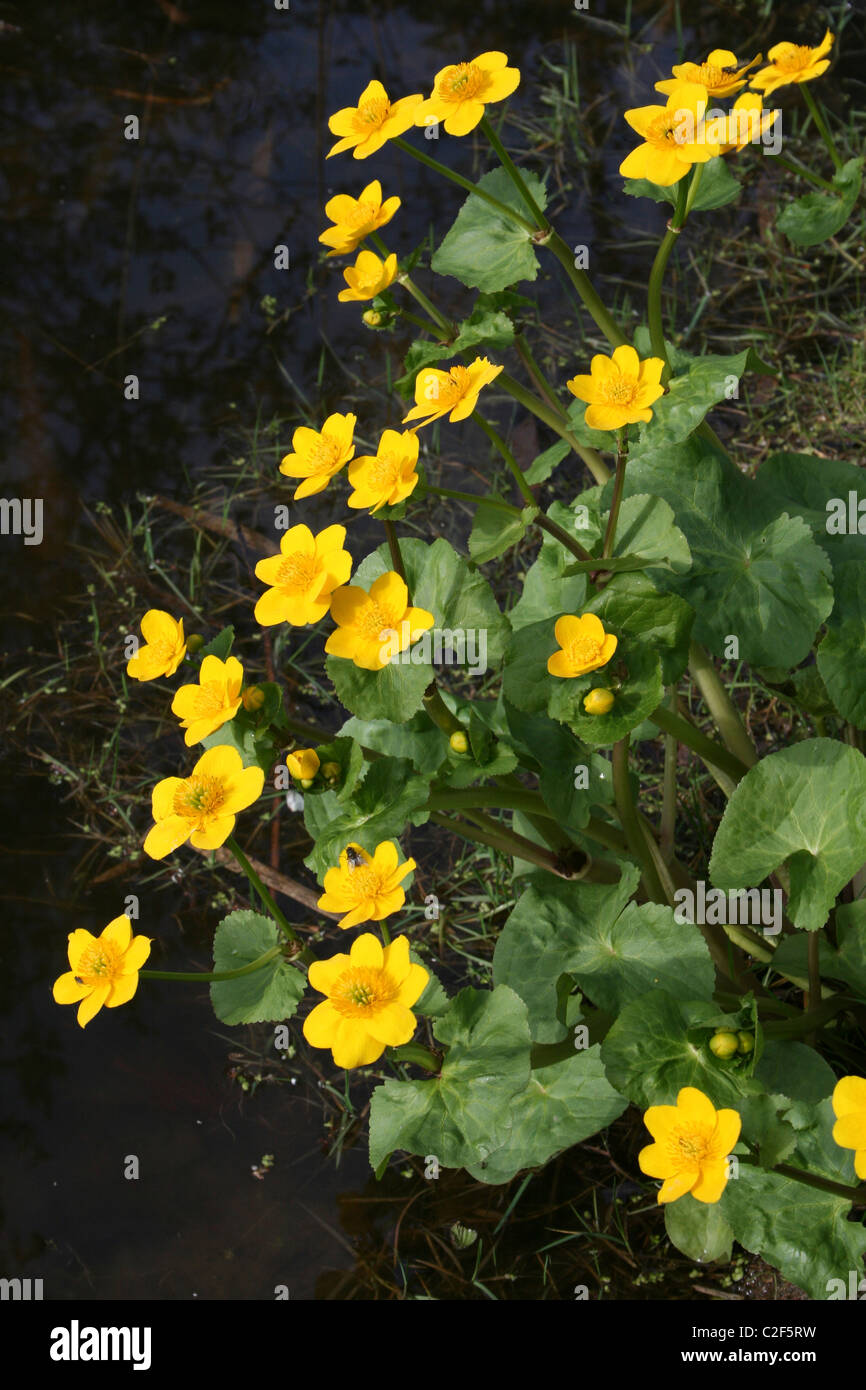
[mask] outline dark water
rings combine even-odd
[[[389,151],[361,164],[345,156],[326,162],[328,113],[354,101],[371,76],[382,78],[392,96],[425,89],[444,64],[498,46],[523,70],[526,103],[545,56],[558,63],[576,45],[581,89],[598,146],[588,181],[599,188],[631,144],[617,111],[639,102],[678,50],[673,6],[594,4],[586,21],[563,3],[358,6],[293,2],[287,13],[262,0],[142,0],[134,5],[69,0],[37,7],[0,2],[3,133],[0,235],[3,239],[3,494],[44,498],[46,539],[38,548],[3,537],[3,632],[7,650],[38,643],[83,577],[74,544],[87,534],[81,502],[120,504],[142,489],[185,499],[202,466],[242,451],[240,431],[277,412],[290,417],[305,396],[328,413],[352,377],[382,382],[385,347],[359,328],[357,310],[336,303],[339,270],[317,271],[324,202],[336,191],[358,191],[374,176],[404,201],[392,242],[404,251],[428,230],[429,182],[421,167]],[[244,1094],[226,1073],[241,1040],[215,1021],[204,989],[143,987],[133,1006],[101,1015],[84,1031],[50,999],[50,985],[65,968],[65,933],[81,925],[97,933],[124,905],[110,885],[69,898],[68,805],[3,742],[3,936],[0,984],[4,1029],[0,1276],[43,1277],[46,1298],[270,1299],[282,1283],[296,1299],[334,1289],[333,1271],[352,1271],[357,1229],[345,1230],[338,1195],[363,1191],[371,1178],[363,1146],[344,1152],[339,1168],[322,1155],[322,1110],[309,1077]],[[616,209],[576,193],[558,224],[568,240],[612,247],[660,222],[654,207]],[[143,892],[141,930],[160,939],[167,969],[208,968],[207,946],[185,927],[182,906]],[[729,42],[732,23],[749,26],[738,5],[683,5],[687,25],[700,9],[707,20],[698,49]],[[462,201],[459,190],[435,186],[439,232]],[[270,335],[259,302],[267,294],[289,318]],[[626,45],[603,21],[621,23],[629,7],[637,43]],[[447,150],[434,151],[473,175],[471,147]],[[289,247],[290,271],[273,268],[278,243]],[[124,400],[124,379],[138,376],[140,399]],[[251,1173],[266,1152],[275,1162],[261,1181]],[[139,139],[123,138],[129,115],[139,118]],[[131,1154],[140,1160],[138,1180],[123,1177]],[[621,247],[615,264],[627,273],[631,255]]]

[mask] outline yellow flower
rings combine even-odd
[[[353,944],[349,954],[339,954],[326,961],[315,961],[309,967],[309,980],[314,988],[328,997],[308,1014],[303,1027],[304,1036],[313,1047],[331,1048],[335,1065],[346,1069],[373,1064],[388,1046],[400,1046],[410,1040],[416,1028],[416,1020],[410,1009],[423,993],[430,976],[423,967],[410,961],[408,937],[400,937],[384,948],[371,933],[360,936]]]
[[[700,84],[678,82],[670,93],[665,107],[650,105],[625,111],[625,119],[645,141],[629,154],[619,167],[619,172],[625,177],[639,179],[644,178],[663,186],[668,186],[677,182],[687,173],[693,164],[705,162],[721,153],[718,144],[704,125],[704,115],[707,104],[707,88]]]
[[[408,591],[405,581],[393,570],[376,579],[368,592],[357,586],[348,585],[334,591],[331,601],[331,615],[338,626],[325,643],[325,653],[352,660],[361,669],[377,671],[387,666],[392,658],[416,641],[422,633],[433,626],[435,619],[428,611],[408,605]]]
[[[145,613],[141,621],[141,629],[146,644],[127,663],[127,674],[134,679],[145,681],[174,674],[185,654],[186,648],[183,631],[183,619],[175,620],[165,611],[152,609]]]
[[[374,298],[391,285],[396,277],[398,268],[396,254],[392,253],[383,262],[373,251],[363,250],[359,252],[354,266],[347,267],[343,273],[349,287],[338,294],[339,302],[360,301]]]
[[[326,214],[334,224],[319,236],[319,241],[332,248],[328,253],[329,257],[353,252],[365,238],[388,223],[401,205],[400,197],[393,196],[383,203],[381,184],[377,179],[366,186],[357,199],[345,194],[339,194],[330,199],[325,208]]]
[[[280,543],[281,554],[259,561],[255,569],[256,577],[271,587],[259,598],[254,611],[255,618],[263,627],[285,622],[298,626],[318,622],[328,611],[334,590],[347,583],[351,573],[352,557],[343,547],[347,530],[341,525],[329,526],[315,536],[306,525],[298,524],[284,533]]]
[[[152,809],[155,823],[145,839],[144,850],[153,859],[162,859],[189,839],[196,849],[213,849],[221,845],[233,832],[237,813],[253,804],[261,794],[265,775],[259,766],[244,768],[239,752],[231,746],[219,745],[206,751],[198,761],[188,779],[170,777],[157,784],[152,793]]]
[[[741,1119],[737,1111],[730,1109],[716,1110],[708,1097],[695,1087],[685,1087],[679,1091],[676,1105],[651,1106],[645,1113],[644,1122],[656,1142],[642,1149],[638,1157],[640,1170],[648,1176],[664,1180],[658,1195],[658,1203],[674,1201],[689,1192],[701,1203],[715,1203],[720,1199],[728,1178],[728,1158],[740,1135]]]
[[[452,423],[467,418],[476,408],[480,391],[502,371],[504,367],[491,364],[487,358],[477,357],[469,366],[455,365],[447,371],[434,368],[426,368],[419,372],[415,384],[415,405],[404,418],[402,424],[417,419],[424,425],[447,414]]]
[[[830,60],[827,56],[834,42],[834,36],[828,29],[820,44],[816,48],[784,42],[775,45],[768,53],[769,64],[756,73],[750,81],[753,87],[768,96],[778,88],[789,84],[810,81],[822,75],[829,66]]]
[[[224,662],[215,656],[207,655],[202,661],[199,673],[199,683],[185,685],[179,688],[174,697],[171,709],[181,720],[181,727],[186,730],[185,742],[188,747],[196,744],[234,717],[242,701],[243,667],[237,659],[231,656]]]
[[[408,430],[401,433],[388,429],[382,434],[375,456],[356,457],[349,465],[348,474],[349,482],[355,490],[348,498],[349,508],[376,510],[384,504],[395,505],[410,495],[419,480],[416,470],[419,450],[419,441],[416,431]]]
[[[378,845],[372,857],[357,844],[351,844],[341,853],[339,866],[328,869],[324,879],[324,893],[316,905],[325,911],[344,914],[338,924],[339,928],[349,928],[369,920],[380,921],[401,908],[405,900],[405,893],[400,881],[417,866],[412,858],[398,865],[398,850],[392,841],[385,841]]]
[[[622,345],[615,350],[610,358],[602,354],[593,355],[590,375],[577,375],[565,384],[578,399],[589,403],[585,415],[585,423],[593,429],[614,430],[631,423],[649,421],[652,417],[651,404],[665,393],[660,379],[664,364],[663,359],[652,357],[641,361],[635,349],[629,345]]]
[[[572,678],[589,673],[607,664],[615,653],[618,643],[617,637],[605,632],[602,622],[595,614],[585,613],[579,617],[571,615],[563,615],[557,620],[554,630],[556,639],[560,647],[548,660],[547,667],[549,674],[559,677]]]
[[[68,935],[68,958],[71,969],[56,980],[53,987],[53,999],[60,1004],[79,1003],[77,1021],[83,1028],[103,1006],[114,1008],[132,999],[138,986],[138,973],[150,954],[151,939],[144,936],[133,937],[130,919],[123,915],[112,920],[97,938],[85,929],[77,929]]]
[[[844,1148],[855,1150],[854,1162],[855,1172],[860,1179],[866,1181],[866,1078],[858,1076],[848,1076],[838,1080],[832,1096],[832,1107],[837,1118],[832,1134],[835,1143]]]
[[[731,95],[745,86],[747,80],[744,76],[761,58],[760,54],[747,63],[738,67],[736,55],[728,50],[716,49],[711,52],[702,64],[688,63],[672,66],[673,77],[656,83],[655,89],[666,94],[671,93],[679,82],[700,84],[706,88],[708,96],[719,98]]]
[[[584,698],[583,703],[585,711],[589,714],[599,716],[608,713],[614,704],[614,695],[611,690],[604,688],[593,688]]]
[[[746,92],[737,98],[727,116],[719,119],[720,141],[720,150],[723,155],[735,150],[740,151],[749,143],[760,141],[765,132],[771,128],[781,113],[775,109],[765,111],[762,96],[753,92]]]
[[[292,442],[293,452],[284,457],[278,470],[286,476],[303,479],[293,495],[295,500],[322,492],[328,483],[354,455],[353,432],[358,419],[353,413],[329,415],[319,432],[303,425],[294,431]]]
[[[415,109],[423,99],[420,93],[404,97],[392,104],[382,84],[373,80],[363,91],[355,108],[343,108],[330,117],[328,123],[331,133],[341,137],[328,153],[328,157],[351,148],[355,159],[366,158],[382,147],[386,141],[402,134],[413,125]]]
[[[315,749],[301,749],[287,755],[287,766],[290,774],[296,781],[312,780],[320,768],[320,759]]]
[[[477,126],[484,115],[486,104],[501,101],[513,93],[520,81],[520,70],[507,67],[507,55],[499,51],[484,52],[470,62],[463,62],[443,68],[435,76],[433,94],[414,111],[414,124],[424,126],[443,121],[447,133],[453,136],[464,136]]]

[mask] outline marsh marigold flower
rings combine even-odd
[[[434,368],[425,368],[418,373],[415,384],[415,405],[404,418],[402,424],[416,419],[423,425],[447,415],[453,423],[468,418],[476,408],[480,391],[493,380],[503,369],[502,365],[494,365],[485,357],[477,357],[469,366],[455,365],[447,371]]]
[[[347,583],[351,573],[352,557],[343,547],[347,531],[342,525],[333,525],[314,535],[306,525],[299,524],[286,531],[281,538],[280,555],[267,558],[256,563],[255,574],[258,579],[270,586],[255,605],[254,616],[261,625],[268,626],[283,622],[298,626],[318,622],[328,611],[334,590]]]
[[[554,628],[555,636],[560,648],[548,659],[547,668],[550,675],[566,678],[577,677],[591,672],[607,664],[615,653],[618,643],[617,636],[605,632],[602,622],[595,614],[585,613],[579,617],[572,615],[563,615],[557,621]]]
[[[155,823],[144,841],[144,851],[153,859],[162,859],[189,839],[196,849],[213,849],[223,844],[233,832],[237,813],[253,804],[261,794],[265,775],[259,766],[245,768],[238,750],[228,745],[219,745],[205,751],[188,778],[169,777],[157,784],[152,793],[152,810]]]
[[[382,83],[372,80],[361,94],[356,108],[342,108],[329,118],[328,125],[331,133],[341,137],[328,153],[328,157],[351,148],[355,159],[366,158],[382,147],[386,141],[402,134],[414,124],[414,111],[423,99],[420,93],[407,96],[391,104]]]
[[[688,62],[672,67],[672,77],[655,83],[655,89],[666,94],[671,93],[679,83],[686,82],[704,86],[709,97],[719,98],[728,96],[742,89],[746,84],[748,70],[761,61],[760,53],[749,62],[739,66],[735,54],[728,50],[716,49],[711,52],[702,64]]]
[[[388,571],[372,583],[369,593],[358,586],[348,585],[334,591],[331,601],[331,615],[338,626],[325,643],[325,653],[351,660],[362,669],[377,671],[388,665],[392,657],[403,651],[434,625],[435,618],[428,611],[408,605],[408,590],[405,582],[395,571]]]
[[[360,936],[353,944],[349,954],[339,954],[326,961],[314,961],[309,968],[309,979],[313,988],[328,997],[311,1011],[303,1025],[304,1036],[313,1047],[331,1048],[335,1065],[346,1069],[373,1064],[388,1046],[399,1046],[409,1041],[415,1032],[416,1020],[410,1010],[420,997],[429,981],[429,974],[423,967],[410,961],[408,937],[399,937],[384,948],[371,933]]]
[[[385,841],[378,845],[372,857],[357,844],[351,844],[341,853],[339,865],[327,870],[324,880],[324,893],[316,905],[325,911],[343,914],[337,926],[346,929],[369,920],[380,921],[401,908],[405,900],[405,892],[401,884],[406,875],[417,866],[412,858],[398,864],[398,850],[392,841]]]
[[[665,393],[660,379],[664,364],[662,359],[654,357],[640,360],[635,349],[629,345],[621,345],[609,357],[598,353],[591,358],[590,375],[577,375],[565,384],[578,399],[589,403],[585,415],[585,422],[591,429],[614,430],[631,423],[649,421],[652,417],[651,404]]]
[[[735,151],[740,151],[749,143],[760,141],[765,133],[770,130],[781,113],[777,109],[765,110],[762,97],[754,92],[746,92],[737,98],[727,116],[718,118],[720,148],[723,155]]]
[[[658,1194],[658,1203],[674,1201],[688,1193],[701,1203],[716,1203],[720,1198],[727,1181],[728,1158],[740,1135],[741,1118],[737,1111],[729,1109],[716,1110],[708,1097],[696,1088],[686,1087],[679,1090],[676,1105],[651,1106],[645,1113],[644,1121],[655,1142],[641,1150],[638,1159],[641,1171],[650,1177],[664,1179]]]
[[[816,48],[785,42],[779,43],[768,51],[769,63],[752,77],[751,85],[767,97],[778,88],[789,84],[810,81],[822,75],[830,65],[829,53],[834,41],[834,35],[828,29],[820,44]]]
[[[401,205],[400,197],[393,196],[383,203],[381,185],[378,180],[374,180],[364,188],[357,199],[342,193],[330,199],[325,207],[325,212],[334,225],[326,229],[319,237],[319,241],[331,248],[328,253],[329,258],[354,251],[365,238],[388,223]]]
[[[384,505],[396,505],[411,494],[418,482],[417,465],[419,446],[418,434],[412,430],[400,432],[388,429],[382,434],[375,456],[356,457],[348,467],[348,479],[355,491],[348,498],[349,508],[376,510]]]
[[[484,52],[470,62],[461,62],[444,68],[435,75],[433,93],[415,109],[414,123],[420,127],[443,121],[446,132],[453,136],[462,136],[473,130],[480,122],[484,114],[486,105],[503,100],[516,89],[520,81],[519,69],[507,67],[507,55],[498,51]]]
[[[373,299],[391,285],[396,277],[398,268],[396,253],[390,253],[383,262],[373,251],[363,250],[359,252],[354,266],[347,267],[343,272],[348,288],[338,293],[338,301],[343,302],[352,302]]]
[[[290,775],[297,781],[312,780],[320,768],[320,759],[315,749],[301,749],[287,754],[287,765]]]
[[[176,671],[187,650],[183,630],[183,619],[176,620],[169,614],[161,610],[152,609],[145,613],[141,621],[141,630],[146,644],[128,662],[126,670],[129,676],[140,681],[147,681],[163,676],[170,676]]]
[[[854,1150],[854,1165],[857,1176],[866,1182],[866,1078],[851,1075],[837,1081],[832,1097],[832,1104],[836,1120],[832,1133],[833,1141],[841,1147]]]
[[[200,667],[198,684],[190,684],[180,687],[174,696],[171,709],[181,720],[181,726],[185,731],[185,742],[188,747],[196,744],[234,717],[242,702],[241,689],[244,673],[240,661],[230,655],[225,662],[215,656],[209,655],[204,657]]]
[[[97,938],[85,929],[77,929],[68,935],[68,956],[70,971],[60,976],[53,986],[53,999],[60,1004],[78,1003],[77,1021],[83,1028],[103,1006],[113,1008],[131,1000],[138,988],[138,973],[150,954],[151,939],[144,936],[133,936],[130,919],[123,915],[112,920]]]
[[[707,104],[707,88],[700,84],[678,82],[669,94],[666,106],[650,105],[625,111],[625,119],[642,138],[644,142],[629,154],[618,169],[624,177],[638,179],[644,178],[663,186],[668,186],[679,181],[695,163],[703,163],[720,154],[719,143],[710,138],[712,133],[703,123]]]
[[[353,432],[358,418],[353,414],[331,414],[325,421],[320,432],[303,425],[294,431],[292,442],[293,451],[285,456],[279,466],[279,471],[286,476],[303,479],[293,494],[295,500],[322,492],[331,480],[354,455]]]

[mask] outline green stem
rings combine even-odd
[[[424,1068],[429,1071],[439,1073],[443,1060],[432,1051],[415,1042],[410,1042],[397,1047],[388,1047],[387,1056],[391,1061],[415,1064]]]
[[[838,190],[831,182],[816,175],[799,163],[781,155],[768,156],[775,163],[779,164],[793,174],[801,176],[816,186],[838,194]]]
[[[533,507],[537,505],[530,486],[526,481],[524,474],[504,440],[495,428],[476,410],[472,416],[501,454],[524,500],[528,505]]]
[[[705,762],[725,772],[735,783],[740,781],[748,769],[741,761],[724,747],[710,739],[688,721],[662,706],[658,706],[650,715],[649,719],[665,732],[674,735],[679,741],[692,749]]]
[[[708,653],[698,644],[692,641],[689,653],[689,672],[696,683],[726,746],[733,755],[748,768],[758,763],[758,755],[735,706]]]
[[[440,826],[463,838],[498,850],[504,854],[520,858],[562,878],[576,879],[580,874],[567,871],[556,855],[504,826],[483,817],[485,823],[471,825],[434,811],[430,816],[431,822]],[[589,864],[589,857],[584,855],[584,867]]]
[[[456,732],[466,732],[464,727],[454,714],[447,707],[438,688],[434,682],[428,688],[423,697],[423,705],[432,722],[448,736]]]
[[[536,229],[531,222],[524,218],[511,207],[497,199],[448,167],[410,144],[401,137],[395,137],[391,143],[436,172],[494,208],[503,216],[521,226],[525,230],[534,234]]]
[[[830,133],[828,125],[818,104],[805,83],[800,83],[800,87],[805,101],[817,128],[826,146],[837,171],[843,167],[843,163]]]
[[[534,357],[522,332],[515,335],[513,345],[527,372],[540,394],[552,409],[560,415],[564,423],[568,425],[569,421],[549,382]]]
[[[589,469],[598,484],[605,483],[611,475],[600,454],[594,449],[582,445],[567,425],[563,423],[564,417],[558,412],[551,409],[545,402],[528,390],[508,373],[503,371],[496,378],[498,384],[529,411],[549,426],[555,433],[568,442],[570,446],[583,461]]]
[[[408,583],[404,564],[394,523],[389,520],[383,520],[383,524],[386,534],[394,570],[407,586],[408,593]],[[411,604],[411,593],[408,600]]]
[[[537,228],[543,232],[548,232],[550,224],[539,207],[524,179],[504,147],[486,114],[483,114],[480,127],[493,147],[503,167],[513,182],[518,193],[528,209]]]
[[[613,347],[623,345],[627,340],[613,318],[604,305],[586,272],[575,266],[573,252],[559,234],[551,229],[549,236],[539,242],[547,246],[563,267],[590,315],[598,327]]]
[[[277,924],[290,940],[300,945],[300,940],[296,933],[276,904],[271,894],[249,862],[232,835],[225,842],[227,847],[232,853],[268,912],[269,911]]]
[[[535,524],[556,539],[577,558],[583,563],[598,565],[596,558],[587,550],[561,526],[543,513],[539,513],[535,519]]]
[[[640,865],[646,894],[653,902],[666,903],[667,899],[642,831],[633,802],[629,776],[629,735],[615,743],[613,749],[613,780],[616,809],[632,855]]]
[[[669,865],[674,855],[677,801],[677,773],[679,744],[675,734],[666,731],[664,740],[663,797],[660,828],[660,852],[665,862]],[[676,702],[676,686],[671,686],[668,692],[668,698],[673,707]]]
[[[623,427],[618,432],[618,448],[614,491],[603,544],[602,558],[607,559],[612,556],[615,542],[617,526],[624,486],[628,452],[627,430]]]
[[[246,976],[264,968],[269,962],[282,953],[284,948],[282,944],[278,944],[247,965],[230,971],[208,972],[177,972],[146,970],[139,970],[140,979],[171,980],[200,983],[225,981]]]
[[[433,303],[420,289],[407,272],[398,272],[395,282],[402,285],[410,293],[426,312],[435,325],[450,338],[455,334],[455,325],[451,323],[441,314]],[[368,238],[376,247],[385,259],[390,254],[387,247],[377,232],[371,232]]]
[[[440,331],[437,325],[407,310],[399,305],[397,311],[400,317],[404,319],[425,331],[432,336],[438,341],[440,336]]]
[[[433,789],[426,804],[432,810],[443,810],[482,807],[505,810],[517,810],[555,821],[557,817],[548,808],[539,793],[526,788],[513,789],[500,787],[474,787],[467,789]]]
[[[652,353],[666,364],[662,375],[662,383],[666,382],[670,375],[670,369],[665,342],[662,312],[662,287],[667,264],[685,219],[689,180],[686,175],[677,185],[677,201],[675,210],[667,225],[666,232],[656,254],[649,278],[647,307]]]
[[[484,505],[504,512],[517,518],[522,515],[521,509],[500,499],[491,497],[481,494],[473,494],[451,489],[432,486],[428,484],[425,489],[428,494],[465,502],[475,505]]]

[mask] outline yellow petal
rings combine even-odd
[[[126,951],[132,939],[132,925],[130,919],[125,915],[121,915],[112,920],[104,929],[100,936],[100,942],[110,942],[122,953]]]
[[[703,1203],[714,1203],[719,1201],[728,1179],[726,1158],[702,1164],[697,1182],[691,1188],[691,1195],[697,1200]]]
[[[53,997],[56,1003],[65,1005],[79,1002],[90,990],[91,986],[79,984],[76,980],[74,973],[70,971],[60,976],[53,985]]]
[[[317,1005],[305,1019],[302,1030],[305,1038],[313,1047],[331,1048],[341,1021],[341,1016],[329,1001],[325,1000]]]
[[[104,1005],[109,1008],[117,1007],[130,1001],[137,991],[139,980],[139,975],[136,972],[123,976],[113,982],[110,988],[108,996]]]
[[[351,948],[350,957],[352,966],[366,966],[376,968],[381,968],[383,964],[383,948],[378,939],[372,933],[365,933],[356,939]]]
[[[91,990],[87,996],[81,1000],[77,1014],[77,1022],[83,1028],[96,1014],[104,1005],[110,992],[111,985],[106,983]]]
[[[176,815],[171,815],[154,825],[148,834],[143,845],[144,852],[154,859],[162,859],[186,841],[190,833],[190,823],[185,819]]]

